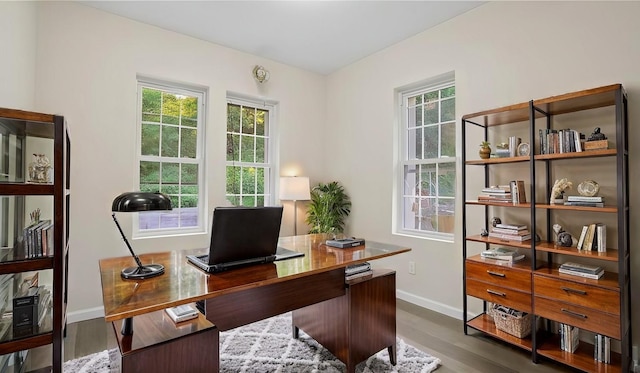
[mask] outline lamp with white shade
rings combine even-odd
[[[308,177],[297,177],[281,177],[280,180],[279,199],[283,201],[294,201],[294,235],[297,235],[297,201],[310,200],[310,186]]]

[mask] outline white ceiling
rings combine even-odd
[[[483,4],[479,1],[82,1],[84,4],[135,20],[232,48],[320,74],[326,75],[369,55]]]

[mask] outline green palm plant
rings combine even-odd
[[[311,227],[309,233],[342,233],[344,230],[345,219],[349,215],[351,207],[350,199],[343,188],[337,181],[326,184],[321,183],[311,189],[311,201],[308,206],[306,223]]]

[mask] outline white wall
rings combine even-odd
[[[37,68],[38,80],[37,107],[39,111],[61,113],[69,123],[71,138],[71,194],[69,301],[70,321],[88,316],[77,312],[102,307],[98,269],[98,259],[128,254],[111,217],[110,206],[114,197],[123,192],[134,190],[136,132],[136,74],[204,86],[209,89],[206,131],[207,157],[208,210],[225,203],[225,195],[226,91],[278,101],[279,153],[280,171],[284,174],[299,173],[317,181],[324,175],[322,138],[325,119],[325,82],[323,77],[254,56],[132,21],[71,2],[41,2],[38,9],[38,54],[47,58],[40,58]],[[131,244],[138,253],[176,249],[208,247],[209,233],[194,236],[159,239],[136,240]],[[257,63],[270,70],[271,80],[261,87],[252,79],[252,69]],[[118,218],[130,238],[130,215],[121,213]],[[283,223],[283,234],[291,234],[293,227],[291,219]]]
[[[327,132],[337,134],[335,150],[326,154],[327,178],[342,181],[353,202],[349,233],[369,239],[405,245],[413,248],[411,253],[387,259],[382,264],[398,269],[398,292],[401,297],[457,317],[462,315],[462,274],[460,205],[456,206],[458,218],[454,244],[391,235],[392,193],[394,172],[394,89],[455,70],[457,95],[456,108],[458,118],[465,114],[559,94],[621,82],[629,95],[630,191],[638,189],[639,177],[636,164],[640,159],[637,142],[640,134],[634,123],[640,120],[640,45],[637,40],[640,30],[637,17],[640,13],[640,2],[490,2],[441,25],[355,63],[328,77],[327,96]],[[637,230],[631,229],[633,293],[640,289],[640,257],[634,247],[640,237]],[[631,192],[631,227],[635,227],[640,209],[640,203]],[[640,339],[640,314],[636,310],[633,321],[636,345]],[[408,275],[408,261],[416,261],[416,275]],[[640,302],[636,296],[632,308],[640,310]]]
[[[36,2],[6,2],[2,1],[0,5],[0,47],[2,51],[0,61],[0,107],[27,110],[32,110],[34,105],[36,53]]]

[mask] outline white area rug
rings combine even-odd
[[[268,373],[272,372],[285,373],[317,372],[332,373],[340,373],[346,370],[346,366],[320,345],[301,331],[299,339],[292,339],[291,314],[285,314],[224,332],[220,333],[220,373]],[[392,366],[389,362],[388,353],[385,349],[357,366],[357,372],[366,373],[430,373],[439,366],[441,361],[407,344],[403,340],[397,339],[397,366]],[[105,350],[101,352],[66,362],[63,368],[64,373],[109,373],[109,351]]]

